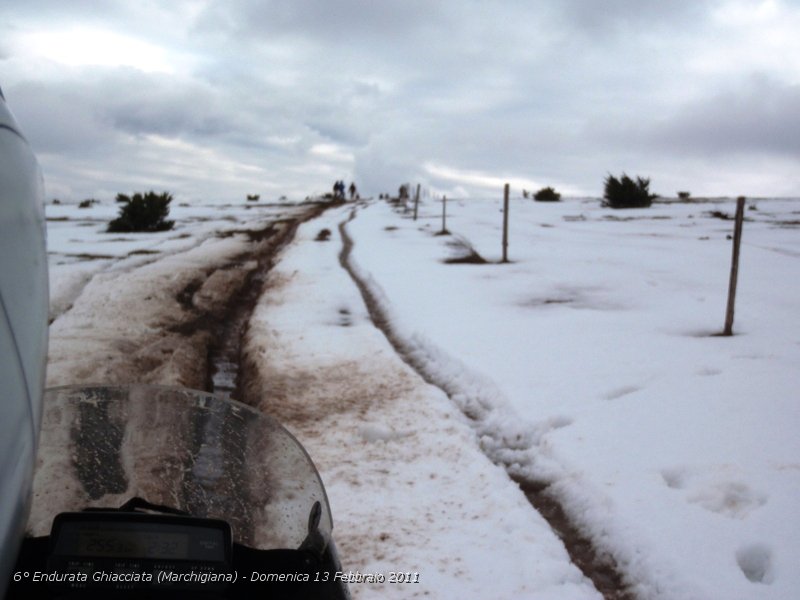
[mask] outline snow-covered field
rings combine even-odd
[[[169,216],[176,221],[174,230],[156,233],[106,234],[107,222],[117,215],[118,206],[101,204],[83,210],[74,205],[47,206],[51,309],[50,346],[47,379],[50,386],[77,383],[115,384],[133,381],[187,386],[197,388],[205,386],[207,354],[214,323],[192,326],[201,315],[210,321],[223,319],[226,300],[257,264],[244,256],[255,251],[248,233],[303,212],[308,206],[289,205],[175,206]]]
[[[800,279],[800,201],[758,200],[746,215],[734,337],[714,337],[723,325],[729,271],[731,222],[710,216],[709,211],[733,212],[733,203],[665,204],[627,212],[602,209],[596,199],[547,204],[515,199],[511,205],[510,264],[500,264],[500,200],[448,201],[448,236],[437,236],[441,204],[427,200],[417,221],[377,201],[336,209],[302,226],[272,272],[251,323],[245,349],[249,363],[248,400],[279,416],[309,449],[329,489],[337,538],[345,568],[363,572],[416,571],[422,583],[396,586],[353,584],[355,597],[597,598],[597,592],[569,561],[559,541],[503,471],[548,482],[575,521],[618,562],[640,598],[701,599],[788,599],[800,596],[800,457],[798,392]],[[51,383],[70,383],[79,365],[96,384],[107,370],[86,367],[137,351],[136,340],[120,343],[126,335],[153,336],[179,309],[174,295],[247,250],[247,230],[293,207],[175,207],[176,231],[128,236],[101,233],[116,208],[102,205],[82,210],[69,206],[47,207],[51,274]],[[372,325],[358,289],[339,263],[340,223],[355,242],[350,262],[387,317],[394,343],[436,387],[425,383]],[[169,362],[176,343],[142,342],[143,352]],[[177,371],[153,366],[149,382],[187,384]],[[489,264],[447,264],[475,249]],[[315,241],[321,229],[331,230],[329,241]],[[158,303],[159,319],[146,319]]]
[[[237,231],[241,237],[242,230],[253,229],[267,218],[276,218],[293,214],[296,210],[293,205],[216,205],[212,204],[198,206],[172,205],[169,219],[176,222],[173,230],[154,233],[106,233],[107,223],[118,216],[119,204],[100,203],[81,209],[75,204],[48,205],[46,209],[50,281],[51,321],[68,308],[96,273],[128,271],[215,241],[221,237]]]
[[[550,482],[574,519],[589,531],[595,543],[611,552],[644,597],[725,599],[796,598],[800,593],[800,401],[798,390],[800,355],[800,202],[775,200],[751,201],[745,225],[733,338],[714,337],[723,327],[730,264],[732,223],[710,216],[709,211],[733,212],[733,203],[667,204],[625,212],[600,208],[597,200],[545,204],[515,199],[511,207],[509,264],[496,264],[501,256],[501,201],[448,202],[448,236],[433,236],[440,228],[440,203],[428,203],[418,222],[381,204],[364,209],[348,227],[356,241],[354,258],[388,308],[396,334],[430,365],[428,370],[475,419],[474,426],[488,454],[520,473]],[[469,246],[493,264],[445,264],[447,258],[466,254]]]

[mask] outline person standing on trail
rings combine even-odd
[[[345,184],[343,180],[337,180],[334,186],[334,198],[339,199],[345,200]]]
[[[350,186],[349,187],[350,198],[351,200],[355,199],[356,195],[356,190],[357,192],[356,186],[354,182],[351,182]]]

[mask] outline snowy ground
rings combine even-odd
[[[363,573],[418,572],[419,584],[352,584],[354,597],[550,597],[584,599],[600,597],[573,564],[558,540],[501,468],[493,465],[479,449],[462,413],[437,389],[426,384],[398,358],[384,338],[369,322],[359,293],[337,261],[340,248],[337,226],[349,215],[349,207],[305,224],[270,275],[268,291],[255,313],[248,339],[250,369],[247,400],[274,414],[299,436],[317,463],[329,490],[335,521],[334,533],[346,569]],[[123,237],[103,233],[105,222],[117,212],[101,205],[84,211],[71,207],[49,207],[51,280],[54,293],[48,384],[148,382],[199,387],[208,331],[184,326],[188,317],[227,286],[214,284],[221,274],[236,270],[251,245],[246,235],[233,232],[256,228],[302,208],[284,207],[257,210],[202,208],[172,214],[180,225],[172,232]],[[80,505],[80,493],[63,479],[72,470],[68,452],[45,452],[40,456],[31,524],[39,534],[45,532],[52,502]],[[313,241],[322,227],[332,229],[330,242]]]
[[[569,561],[560,543],[495,461],[514,473],[550,482],[576,522],[617,559],[641,598],[707,599],[794,598],[800,594],[800,546],[797,377],[800,355],[798,202],[764,200],[747,213],[734,338],[711,337],[722,328],[729,264],[731,223],[709,216],[708,210],[732,211],[731,204],[661,204],[650,209],[617,212],[600,208],[597,200],[542,204],[519,200],[512,202],[510,264],[445,264],[442,260],[474,250],[493,263],[500,257],[499,201],[448,202],[450,236],[438,237],[440,205],[429,200],[416,223],[382,202],[360,205],[346,232],[356,241],[351,262],[387,316],[395,345],[441,389],[424,383],[371,324],[359,292],[339,263],[339,224],[349,220],[351,207],[331,211],[302,227],[270,275],[268,289],[257,307],[247,340],[248,400],[277,415],[307,446],[329,488],[338,543],[347,570],[420,572],[421,584],[391,585],[353,584],[355,597],[597,598],[597,592]],[[237,272],[253,268],[241,258],[253,245],[240,230],[256,228],[292,207],[175,207],[176,231],[144,236],[120,236],[101,233],[115,207],[48,207],[52,298],[50,383],[118,383],[135,373],[142,381],[199,386],[192,367],[208,333],[184,327],[187,303],[213,306],[218,293],[241,280]],[[329,241],[315,241],[321,229],[331,230]]]
[[[220,240],[244,241],[243,231],[254,229],[266,220],[290,216],[298,212],[298,207],[290,204],[203,205],[199,206],[176,205],[171,207],[170,219],[175,221],[175,227],[169,231],[154,233],[106,233],[108,222],[118,216],[119,204],[99,203],[83,209],[74,204],[47,205],[46,209],[50,281],[51,321],[69,308],[95,274],[106,272],[120,273],[158,262],[165,257],[177,255],[203,245],[213,245]],[[215,247],[208,254],[225,254],[225,250]],[[239,251],[245,247],[239,243]]]
[[[440,390],[427,384],[398,357],[383,335],[372,325],[359,292],[337,260],[341,247],[337,225],[348,218],[349,206],[305,224],[269,278],[269,287],[252,320],[247,343],[248,359],[260,372],[248,391],[249,400],[285,423],[309,449],[326,483],[334,512],[335,534],[346,569],[365,573],[416,572],[421,576],[419,585],[355,584],[350,587],[355,598],[433,597],[438,598],[599,598],[597,592],[569,561],[565,550],[543,519],[532,509],[517,486],[481,452],[463,415]],[[314,241],[323,228],[332,232],[329,241]]]
[[[210,327],[191,326],[199,311],[212,320],[222,318],[224,299],[257,264],[240,257],[254,250],[247,232],[265,227],[268,223],[296,215],[308,208],[301,206],[261,205],[173,207],[170,218],[177,221],[174,230],[147,234],[105,234],[107,223],[118,214],[117,205],[99,204],[83,210],[73,205],[47,206],[48,246],[50,272],[51,317],[48,386],[84,383],[116,384],[134,381],[202,388],[205,382]]]
[[[174,207],[170,215],[176,222],[174,230],[147,234],[105,234],[107,222],[118,214],[115,205],[96,205],[83,210],[74,205],[47,206],[51,304],[47,382],[50,387],[62,385],[147,383],[203,389],[208,385],[209,350],[216,341],[213,337],[228,314],[228,299],[236,294],[261,257],[289,226],[283,220],[302,214],[313,207],[257,205]],[[72,431],[48,431],[46,422],[37,464],[29,528],[38,536],[47,533],[55,508],[79,510],[89,503],[74,471]],[[150,423],[147,434],[162,434],[164,447],[173,442],[174,422]],[[119,506],[119,499],[93,499],[105,506]],[[54,414],[53,421],[58,424],[61,416]],[[151,449],[160,445],[149,441]],[[169,452],[164,453],[166,465]]]
[[[712,337],[722,329],[729,271],[731,222],[709,216],[709,211],[733,212],[733,204],[673,204],[632,211],[601,209],[597,201],[545,204],[516,200],[511,204],[510,264],[445,264],[444,259],[465,255],[471,247],[492,263],[501,259],[500,201],[449,202],[447,228],[455,235],[439,237],[441,204],[430,202],[417,222],[381,203],[362,210],[348,228],[356,242],[354,258],[385,305],[398,338],[429,365],[428,371],[472,417],[486,452],[518,472],[549,481],[575,521],[589,531],[596,544],[611,551],[642,597],[727,599],[796,598],[800,592],[800,461],[798,366],[800,362],[800,234],[800,202],[769,200],[754,202],[745,225],[734,338]]]

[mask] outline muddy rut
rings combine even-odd
[[[236,397],[242,335],[279,250],[291,240],[299,224],[319,216],[330,204],[308,204],[288,218],[271,220],[260,230],[228,231],[218,236],[223,238],[238,234],[247,235],[249,243],[212,260],[197,249],[158,260],[127,272],[100,274],[89,285],[88,300],[78,303],[51,327],[48,387],[101,384],[107,386],[147,383],[192,388]],[[241,497],[221,493],[217,502],[213,496],[219,481],[249,481],[249,474],[244,470],[243,444],[229,443],[239,421],[229,415],[211,416],[186,431],[182,417],[169,414],[118,415],[112,402],[108,412],[82,411],[80,404],[76,414],[47,404],[44,409],[40,450],[34,485],[34,499],[29,526],[38,536],[47,532],[53,514],[66,510],[81,510],[87,506],[118,506],[136,494],[155,502],[186,507],[217,507],[233,524],[240,540],[250,541],[252,525],[246,494]],[[161,457],[155,469],[141,474],[128,458],[132,456],[155,454]]]

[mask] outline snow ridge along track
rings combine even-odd
[[[635,600],[636,597],[626,584],[614,561],[596,549],[591,540],[572,523],[557,498],[548,492],[548,482],[529,480],[520,473],[519,464],[534,460],[534,449],[525,435],[513,439],[499,438],[488,422],[492,417],[491,402],[461,385],[459,377],[443,377],[440,363],[444,362],[447,369],[465,372],[466,368],[426,341],[405,338],[392,327],[392,320],[386,308],[386,303],[379,300],[381,292],[350,259],[354,243],[347,231],[347,223],[356,218],[357,208],[353,208],[348,219],[338,225],[343,244],[339,259],[341,265],[352,279],[362,296],[372,321],[386,337],[401,359],[405,362],[428,383],[439,388],[457,405],[471,421],[481,441],[481,447],[492,461],[505,467],[511,477],[520,487],[536,510],[541,514],[563,542],[572,562],[590,579],[606,600]],[[490,382],[478,382],[490,386]]]
[[[345,569],[364,573],[419,572],[420,583],[410,586],[366,582],[350,586],[354,598],[557,598],[583,600],[603,598],[570,559],[561,542],[501,467],[491,462],[475,443],[473,431],[466,418],[442,390],[425,382],[398,354],[371,319],[360,292],[339,262],[342,243],[338,225],[349,216],[352,205],[330,212],[302,226],[269,275],[267,287],[251,319],[245,343],[247,394],[263,410],[278,418],[301,441],[315,461],[329,494],[335,522],[334,534]]]

